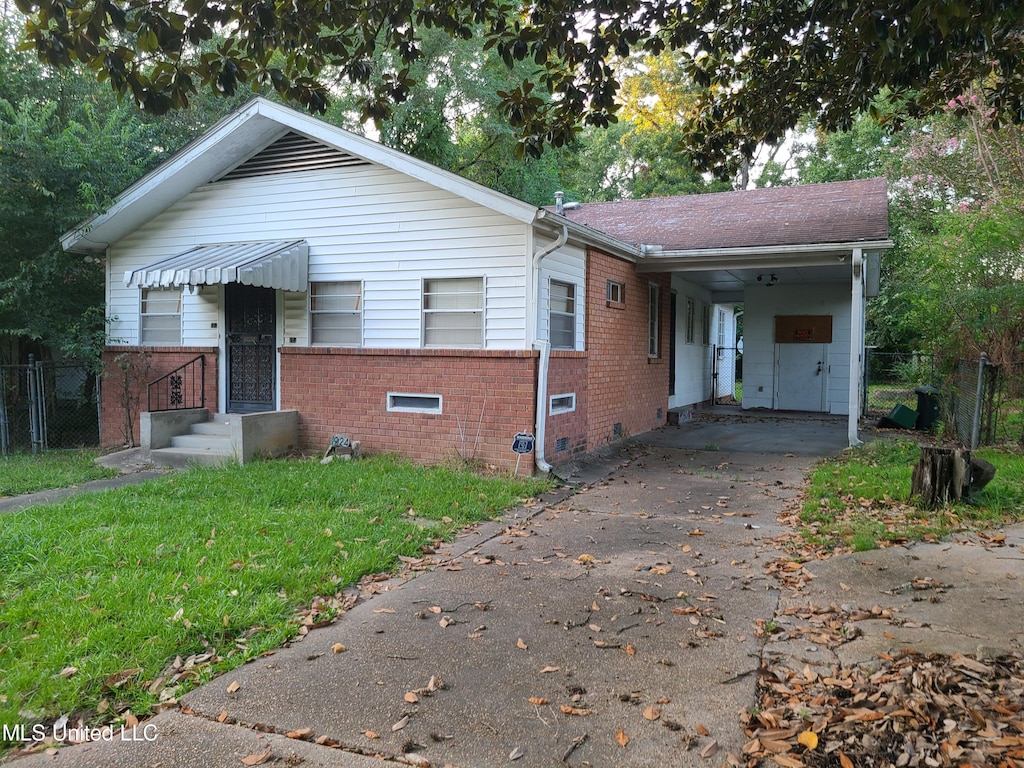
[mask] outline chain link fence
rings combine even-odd
[[[713,348],[712,384],[713,398],[714,404],[731,404],[738,405],[742,400],[742,352],[734,347],[717,347]]]
[[[1024,445],[1024,361],[999,365],[993,364],[984,356],[977,360],[961,360],[952,374],[941,375],[933,356],[919,353],[880,353],[868,349],[865,372],[866,378],[864,412],[869,417],[884,416],[899,404],[916,411],[930,396],[919,397],[917,390],[922,387],[937,386],[938,418],[943,424],[951,426],[958,440],[968,447],[1014,443]]]
[[[0,365],[0,455],[24,452],[38,452],[56,448],[95,447],[99,445],[98,390],[98,377],[83,364],[36,361],[31,356],[28,365]]]
[[[957,438],[967,446],[1016,444],[1024,446],[1024,361],[998,365],[991,363],[984,354],[980,360],[960,360],[954,382],[955,414]]]
[[[868,348],[865,367],[866,385],[864,389],[864,413],[871,416],[887,415],[896,405],[904,405],[912,409],[917,407],[916,388],[931,385],[940,386],[942,382],[938,380],[934,355],[918,353],[882,353]]]

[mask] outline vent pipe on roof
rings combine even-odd
[[[564,208],[563,204],[564,194],[562,191],[555,191],[555,210],[557,214],[562,215]]]

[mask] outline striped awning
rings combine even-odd
[[[151,288],[208,285],[232,283],[300,292],[307,291],[308,271],[308,243],[304,240],[217,244],[197,246],[177,255],[125,273],[125,283],[130,287]]]

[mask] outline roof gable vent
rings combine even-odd
[[[218,178],[217,182],[235,180],[259,176],[335,168],[371,165],[368,161],[354,156],[295,133],[289,132],[250,158]]]

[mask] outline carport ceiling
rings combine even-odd
[[[707,288],[714,293],[728,293],[743,292],[748,286],[767,286],[771,275],[775,275],[777,285],[836,283],[849,283],[851,279],[851,268],[848,262],[827,266],[798,266],[790,267],[765,265],[753,268],[687,270],[676,267],[671,271],[684,273],[687,281]],[[762,276],[762,280],[758,281],[758,276]]]

